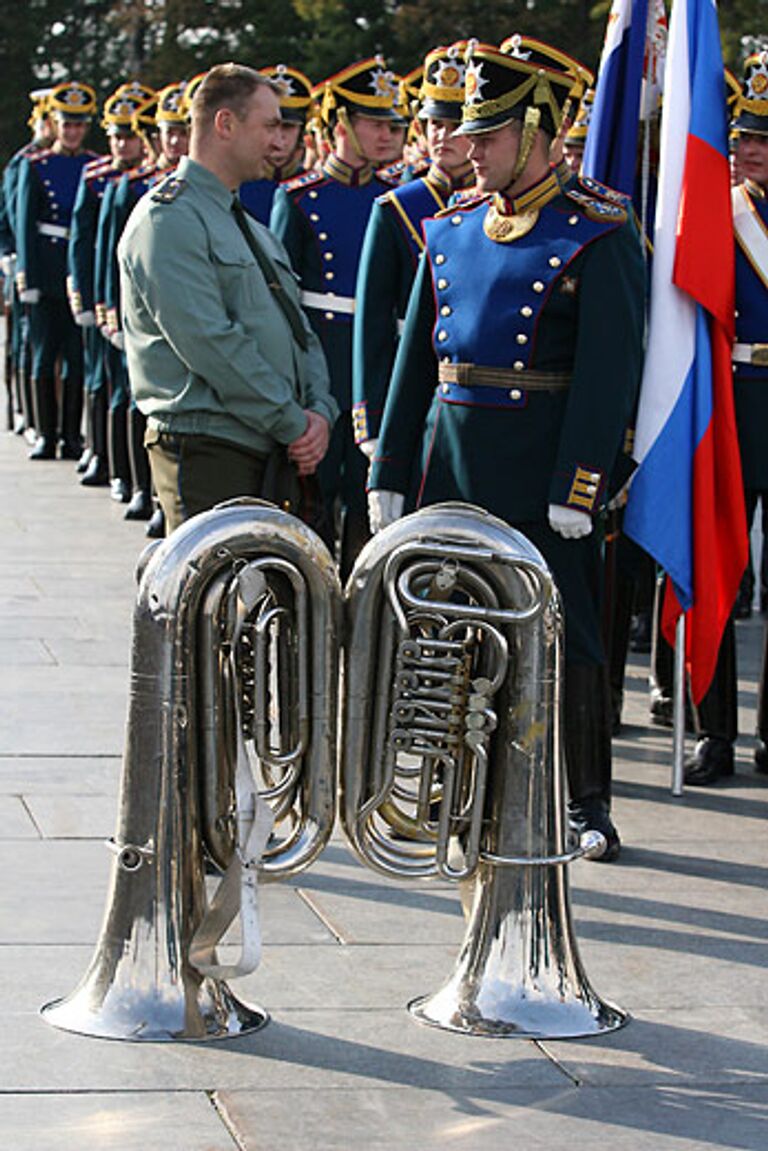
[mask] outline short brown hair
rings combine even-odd
[[[191,123],[197,131],[205,131],[211,124],[217,112],[222,108],[229,108],[238,119],[243,119],[246,114],[246,106],[256,90],[262,86],[280,95],[276,85],[266,76],[247,66],[234,63],[228,63],[212,67],[195,92],[191,106]]]

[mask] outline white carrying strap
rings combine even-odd
[[[66,226],[42,222],[38,222],[37,226],[37,230],[40,235],[58,239],[68,239],[71,230]]]
[[[355,298],[341,296],[331,293],[319,293],[302,289],[301,296],[301,302],[304,307],[336,314],[343,314],[354,315],[356,308]],[[398,338],[403,334],[405,320],[400,318],[396,321]]]
[[[304,290],[301,293],[301,303],[305,307],[342,314],[353,314],[355,310],[355,302],[354,298],[337,295],[333,293],[320,293]]]
[[[261,858],[274,824],[274,816],[269,804],[260,796],[246,751],[242,734],[239,697],[233,689],[235,705],[235,729],[237,733],[237,758],[235,781],[237,840],[232,859],[190,944],[190,961],[203,975],[217,979],[232,979],[252,973],[261,961],[261,936],[258,909],[258,870]],[[246,567],[238,575],[236,593],[236,618],[228,660],[228,673],[235,688],[234,658],[242,629],[253,606],[266,590],[266,582],[262,574]],[[239,912],[241,922],[241,949],[238,963],[220,964],[216,957],[216,948]]]
[[[745,185],[740,185],[732,189],[732,199],[734,226],[738,243],[752,267],[766,288],[768,288],[768,231],[756,210]]]

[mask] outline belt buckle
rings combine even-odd
[[[750,362],[753,366],[768,367],[768,344],[763,343],[752,345]]]

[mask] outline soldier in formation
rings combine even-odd
[[[7,164],[0,182],[0,257],[2,261],[6,344],[5,357],[6,389],[10,406],[8,425],[17,433],[26,435],[31,446],[35,441],[28,316],[25,307],[21,304],[15,282],[17,241],[16,195],[19,171],[23,160],[48,149],[53,141],[53,125],[48,109],[49,87],[30,91],[32,107],[28,122],[33,137],[15,153]]]
[[[94,89],[76,80],[54,86],[48,98],[48,110],[54,124],[55,138],[50,148],[24,158],[20,166],[15,200],[17,252],[16,284],[21,302],[29,308],[34,419],[37,438],[29,457],[34,460],[53,460],[59,450],[63,459],[79,460],[82,450],[83,355],[81,335],[69,308],[66,290],[68,241],[71,218],[82,170],[96,155],[82,147],[96,108]],[[60,386],[57,390],[57,366]]]
[[[460,133],[468,138],[480,199],[442,212],[424,224],[425,251],[413,287],[371,471],[369,503],[372,527],[383,527],[408,508],[451,499],[467,500],[486,508],[520,529],[544,554],[563,598],[565,613],[565,744],[572,826],[578,834],[594,829],[605,836],[604,861],[617,858],[621,841],[611,818],[611,723],[606,660],[601,637],[601,550],[599,527],[638,388],[642,362],[644,268],[638,233],[621,197],[563,176],[551,163],[550,148],[561,127],[562,109],[571,97],[575,69],[546,46],[517,36],[505,52],[488,45],[469,46]]]

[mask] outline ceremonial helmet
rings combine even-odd
[[[155,89],[137,80],[131,80],[120,84],[116,90],[116,93],[125,93],[138,96],[142,101],[146,101],[156,95]]]
[[[398,77],[397,86],[397,96],[395,102],[395,110],[399,119],[403,124],[410,125],[414,117],[418,104],[423,75],[423,65],[419,64],[403,76]]]
[[[466,69],[464,57],[468,46],[467,41],[461,40],[449,46],[436,47],[427,54],[423,67],[423,79],[419,95],[420,99],[419,120],[434,119],[461,121]]]
[[[735,103],[734,116],[732,127],[735,131],[764,135],[768,135],[768,51],[762,50],[752,54],[746,59],[743,83],[740,94]]]
[[[456,133],[471,135],[495,130],[515,120],[521,120],[532,131],[542,128],[551,138],[556,136],[561,125],[564,111],[576,96],[580,96],[586,85],[586,70],[574,59],[540,41],[521,35],[515,35],[505,40],[500,48],[470,40],[465,56],[466,70],[462,122]]]
[[[308,77],[298,70],[283,64],[277,64],[259,69],[259,73],[269,78],[277,88],[282,120],[289,122],[304,125],[309,115],[313,99],[312,94],[312,84]]]
[[[191,110],[192,102],[197,91],[208,73],[207,70],[197,74],[187,81],[182,82],[180,86],[182,91],[180,107],[183,114],[183,122],[188,123],[191,117]]]
[[[583,147],[586,141],[592,114],[595,95],[595,90],[591,87],[586,89],[582,97],[575,116],[565,135],[565,141],[570,146]]]
[[[399,119],[395,106],[398,94],[398,82],[396,76],[387,66],[382,56],[378,55],[351,65],[322,82],[316,89],[320,97],[320,112],[323,123],[331,129],[342,111],[347,115],[359,113],[369,117],[393,120]]]
[[[52,90],[49,86],[32,90],[28,93],[32,106],[27,123],[29,127],[34,127],[37,122],[48,118],[49,114],[48,100]]]
[[[101,126],[108,135],[135,134],[136,130],[134,119],[136,115],[154,95],[153,91],[142,84],[134,83],[122,85],[111,95],[107,99],[104,104]]]
[[[157,106],[155,117],[157,125],[164,124],[186,125],[188,116],[185,98],[186,87],[184,82],[176,82],[165,86],[157,94]]]
[[[82,121],[90,120],[97,110],[96,95],[95,90],[89,85],[76,81],[68,81],[56,85],[50,92],[48,99],[48,112],[59,120]]]

